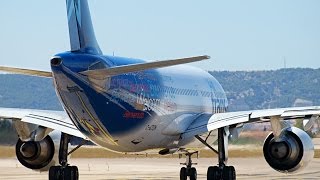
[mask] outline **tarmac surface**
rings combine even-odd
[[[73,165],[77,165],[79,168],[81,180],[175,180],[179,179],[179,173],[181,166],[179,164],[184,161],[184,159],[166,158],[117,158],[115,159],[71,159],[69,163]],[[297,179],[320,179],[320,159],[314,159],[309,165],[309,166],[299,173],[291,175],[284,174],[277,172],[270,168],[263,158],[234,158],[230,159],[228,164],[235,166],[237,173],[237,179],[253,179],[257,180],[261,179],[284,179],[288,180]],[[23,167],[16,159],[12,158],[8,159],[0,159],[0,179],[10,180],[14,179],[33,180],[40,180],[47,179],[47,172],[36,172]],[[194,158],[193,161],[199,165],[193,166],[197,168],[199,180],[205,180],[208,166],[217,164],[217,159],[202,158],[198,159]]]

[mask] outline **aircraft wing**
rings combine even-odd
[[[0,66],[0,71],[1,71],[17,74],[21,74],[34,76],[43,77],[51,78],[52,77],[52,73],[50,72],[36,70],[26,69],[10,67]]]
[[[296,107],[290,108],[270,109],[260,110],[244,111],[234,112],[220,113],[209,116],[203,115],[193,121],[193,122],[183,134],[187,136],[194,135],[199,135],[219,128],[228,126],[248,123],[257,122],[263,122],[270,121],[271,118],[276,118],[279,120],[287,120],[291,119],[304,118],[309,117],[310,119],[313,115],[318,116],[320,115],[320,106],[315,106],[311,107]]]
[[[0,119],[7,119],[20,120],[23,122],[39,125],[45,127],[63,132],[67,134],[86,139],[86,138],[76,127],[64,111],[53,111],[43,110],[29,109],[7,108],[0,108]]]

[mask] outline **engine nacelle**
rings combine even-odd
[[[311,139],[307,133],[300,129],[295,127],[291,127],[289,128],[283,129],[279,138],[275,138],[272,133],[269,134],[264,143],[263,152],[266,160],[269,165],[274,169],[280,172],[285,173],[293,173],[303,169],[310,162],[314,155],[314,146]]]
[[[38,171],[48,171],[51,166],[57,165],[59,164],[58,157],[59,146],[60,138],[60,132],[56,131],[52,132],[43,139],[40,141],[25,141],[25,142],[19,139],[16,145],[16,154],[17,158],[22,165],[30,169],[32,169]]]

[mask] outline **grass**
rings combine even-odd
[[[83,147],[75,151],[71,156],[71,158],[143,158],[148,157],[155,158],[153,157],[162,158],[178,158],[178,155],[171,155],[163,156],[156,154],[122,154],[118,153],[110,152],[104,149],[96,147]],[[250,157],[263,157],[262,149],[261,146],[248,146],[238,147],[232,146],[229,151],[229,155],[231,158],[234,157],[241,157],[245,158]],[[15,147],[11,146],[0,146],[0,158],[6,158],[15,157]],[[216,157],[216,154],[214,153],[210,150],[201,150],[199,154],[199,157],[203,158],[207,158]],[[315,152],[315,158],[320,158],[320,149],[316,149]]]
[[[0,158],[1,158],[15,157],[16,156],[15,153],[15,147],[13,146],[0,146]]]

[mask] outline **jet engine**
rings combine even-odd
[[[309,162],[310,162],[314,155],[314,146],[311,139],[307,133],[298,128],[292,127],[283,129],[279,137],[276,138],[271,132],[265,140],[263,150],[264,156],[268,164],[274,169],[280,172],[285,173],[293,173],[306,167]]]
[[[46,137],[39,141],[23,141],[19,139],[16,145],[16,154],[17,158],[22,165],[30,169],[36,170],[39,171],[48,171],[51,166],[57,165],[59,164],[58,157],[59,146],[60,136],[61,132],[54,131],[47,135]]]

